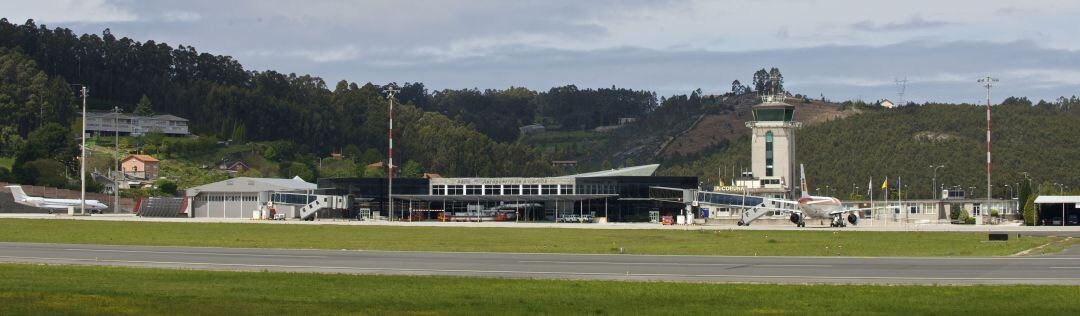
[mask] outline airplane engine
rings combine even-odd
[[[859,218],[856,214],[849,214],[847,217],[847,221],[853,225],[857,225]]]
[[[797,224],[801,223],[803,220],[801,215],[797,213],[792,213],[789,218],[790,221]]]

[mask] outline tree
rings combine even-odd
[[[754,88],[754,91],[760,93],[764,93],[768,84],[769,78],[769,73],[763,68],[753,74],[752,84]]]
[[[778,93],[783,90],[783,84],[784,80],[782,75],[778,68],[772,67],[768,74],[769,85],[768,89],[770,93]]]
[[[291,178],[299,176],[302,179],[309,181],[314,181],[314,171],[310,167],[305,164],[298,162],[287,162],[282,164],[280,168],[280,175],[284,178]]]
[[[64,187],[67,183],[67,179],[64,174],[65,170],[64,165],[56,161],[49,159],[41,158],[25,163],[20,170],[22,170],[22,178],[25,182],[40,186],[57,187]]]
[[[156,188],[165,194],[172,196],[176,196],[178,193],[178,188],[176,183],[170,180],[161,179],[154,182]]]
[[[362,155],[355,161],[359,164],[365,165],[381,161],[383,158],[382,154],[377,150],[373,148],[369,148],[364,151]]]
[[[747,87],[741,84],[742,83],[738,80],[734,80],[732,83],[731,92],[732,94],[739,95],[745,93],[746,93]]]
[[[247,137],[246,129],[243,123],[239,123],[232,128],[231,138],[235,144],[243,144]]]
[[[342,153],[346,159],[349,159],[355,162],[359,162],[359,157],[363,154],[359,147],[354,144],[348,144],[344,149]]]
[[[147,116],[154,115],[153,105],[147,95],[143,94],[140,99],[134,111],[135,115],[143,116]]]
[[[1030,195],[1026,201],[1023,207],[1023,218],[1026,225],[1031,226],[1035,226],[1037,222],[1037,213],[1035,207],[1035,195]]]
[[[423,176],[423,168],[421,164],[413,160],[409,160],[403,165],[402,170],[402,177],[407,178],[419,178]]]

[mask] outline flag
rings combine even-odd
[[[722,187],[726,186],[725,185],[725,184],[722,179],[719,182],[719,186]]]
[[[882,182],[881,190],[887,190],[888,186],[888,182],[887,177],[883,183]]]

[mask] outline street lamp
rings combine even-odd
[[[933,189],[937,187],[936,182],[936,173],[938,169],[943,168],[946,166],[944,165],[932,165],[928,166],[933,170],[933,177],[931,190],[932,198],[938,194],[935,194]]]
[[[114,142],[115,150],[114,155],[115,161],[116,173],[112,177],[113,181],[114,201],[114,213],[119,213],[119,190],[121,170],[121,166],[119,160],[119,135],[118,122],[120,110],[119,106],[114,106]]]
[[[1013,195],[1013,189],[1009,184],[1005,184],[1004,186],[1006,190],[1007,194],[1006,196],[1011,199]]]

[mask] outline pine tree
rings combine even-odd
[[[147,95],[143,94],[140,99],[133,113],[140,116],[147,116],[154,115],[153,105]]]

